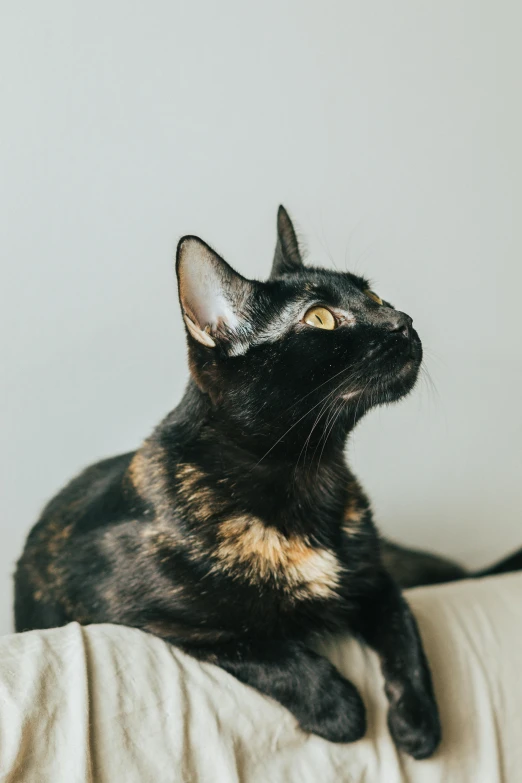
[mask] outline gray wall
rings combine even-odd
[[[441,0],[437,3],[328,1],[262,2],[67,2],[3,3],[0,31],[1,114],[2,328],[1,386],[2,468],[0,631],[10,630],[12,566],[43,503],[73,474],[93,459],[134,448],[179,397],[187,376],[182,326],[177,306],[172,260],[178,236],[198,232],[244,273],[262,277],[267,273],[275,240],[275,210],[282,200],[307,238],[312,260],[358,270],[374,278],[376,290],[413,315],[427,349],[427,365],[438,392],[424,384],[402,405],[376,412],[363,423],[350,448],[352,463],[369,490],[383,529],[401,540],[451,554],[472,565],[481,564],[522,543],[521,419],[520,415],[522,250],[522,130],[520,92],[522,11],[519,3]]]

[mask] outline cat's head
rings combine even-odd
[[[280,207],[278,214],[278,239],[270,278],[265,283],[244,278],[198,237],[186,236],[179,241],[176,263],[180,301],[187,332],[191,373],[198,387],[208,395],[214,406],[246,433],[257,434],[262,441],[292,428],[285,438],[286,446],[301,444],[303,432],[309,432],[318,418],[310,438],[312,442],[330,427],[333,435],[341,430],[346,433],[370,407],[399,399],[413,389],[422,359],[421,341],[413,328],[411,318],[371,291],[367,280],[354,274],[304,266],[293,226],[284,208]]]

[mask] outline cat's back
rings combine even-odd
[[[125,511],[125,483],[126,473],[135,451],[100,461],[87,467],[75,477],[55,496],[51,499],[42,512],[39,520],[29,535],[28,542],[44,529],[52,528],[56,530],[71,526],[84,532],[115,521],[115,517],[119,516]]]
[[[131,452],[100,461],[86,468],[66,485],[45,507],[39,519],[28,535],[23,553],[18,562],[15,577],[15,622],[17,630],[47,626],[46,618],[41,618],[37,624],[32,618],[34,605],[39,603],[48,592],[58,574],[57,563],[67,557],[70,550],[78,545],[79,539],[98,530],[123,521],[131,515],[135,499],[132,486],[126,474],[135,452]],[[59,625],[58,617],[48,617],[49,625]]]

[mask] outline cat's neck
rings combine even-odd
[[[271,466],[284,473],[291,471],[294,476],[302,470],[308,472],[321,470],[321,466],[341,466],[345,464],[344,455],[347,439],[352,427],[335,409],[319,419],[316,410],[301,418],[289,417],[278,420],[269,420],[246,413],[241,420],[233,419],[227,409],[213,403],[207,394],[201,391],[194,382],[190,381],[180,404],[159,426],[165,440],[183,444],[189,449],[204,445],[207,450],[217,448],[224,464],[238,462],[254,471],[258,468],[260,473]]]
[[[233,426],[214,409],[208,398],[191,382],[181,404],[164,421],[155,433],[154,440],[171,466],[170,472],[173,476],[183,463],[205,477],[211,487],[227,486],[233,489],[233,496],[239,508],[245,508],[262,518],[284,527],[289,518],[301,525],[301,531],[314,526],[317,511],[334,522],[339,517],[346,502],[346,492],[354,477],[348,469],[344,457],[343,440],[339,437],[335,443],[322,449],[314,445],[307,448],[304,437],[298,448],[282,448],[282,442],[270,448],[270,442],[264,442],[260,449],[256,437]]]
[[[323,453],[288,452],[275,448],[264,454],[250,447],[250,435],[227,426],[203,394],[191,383],[181,404],[162,423],[139,451],[135,459],[134,479],[144,477],[139,481],[141,493],[161,510],[164,506],[165,496],[170,496],[176,504],[179,493],[192,497],[197,488],[203,499],[213,498],[209,508],[217,521],[220,514],[248,516],[280,529],[285,536],[297,533],[327,540],[341,524],[350,503],[361,490],[345,462],[342,445],[336,449],[324,449]],[[185,517],[185,523],[196,527],[200,524],[198,514]]]

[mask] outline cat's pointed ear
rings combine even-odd
[[[270,277],[273,278],[283,274],[292,273],[297,271],[303,267],[303,263],[295,230],[291,220],[285,208],[281,205],[278,210],[277,223],[277,241],[273,263]]]
[[[209,348],[214,348],[221,339],[231,341],[244,330],[244,305],[252,289],[252,283],[234,271],[221,257],[199,238],[194,236],[185,236],[180,241],[177,248],[176,263],[180,299],[184,320],[190,335],[201,344]]]

